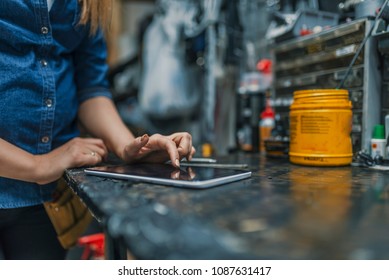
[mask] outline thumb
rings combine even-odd
[[[131,161],[135,159],[136,159],[135,155],[137,155],[142,147],[143,147],[147,144],[149,140],[149,136],[146,134],[143,135],[143,136],[135,138],[132,142],[125,146],[124,151],[124,160],[127,161]]]

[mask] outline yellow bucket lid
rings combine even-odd
[[[313,99],[320,98],[318,99],[333,98],[338,98],[342,99],[344,98],[348,99],[349,94],[347,90],[343,90],[325,89],[314,89],[312,90],[307,90],[295,91],[294,94],[294,99]]]

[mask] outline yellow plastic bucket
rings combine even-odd
[[[290,162],[297,164],[313,166],[336,166],[349,165],[352,160],[352,144],[350,135],[352,126],[352,106],[349,100],[347,90],[325,89],[319,89],[315,90],[304,90],[294,92],[294,101],[290,108],[290,137],[289,156]]]

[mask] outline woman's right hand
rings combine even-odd
[[[54,150],[46,154],[36,155],[34,157],[36,161],[36,182],[39,184],[44,184],[52,182],[58,179],[62,176],[64,171],[68,168],[79,167],[87,165],[95,165],[106,159],[108,152],[107,147],[101,139],[91,138],[79,138],[77,137]]]

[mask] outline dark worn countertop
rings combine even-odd
[[[256,155],[239,154],[218,159],[218,163],[248,163],[253,173],[252,178],[204,190],[185,189],[97,177],[84,174],[83,169],[66,170],[65,177],[70,186],[82,199],[105,228],[107,233],[114,238],[121,239],[136,258],[143,259],[389,259],[389,171],[380,171],[359,167],[307,167],[290,164],[286,159],[270,159]]]

